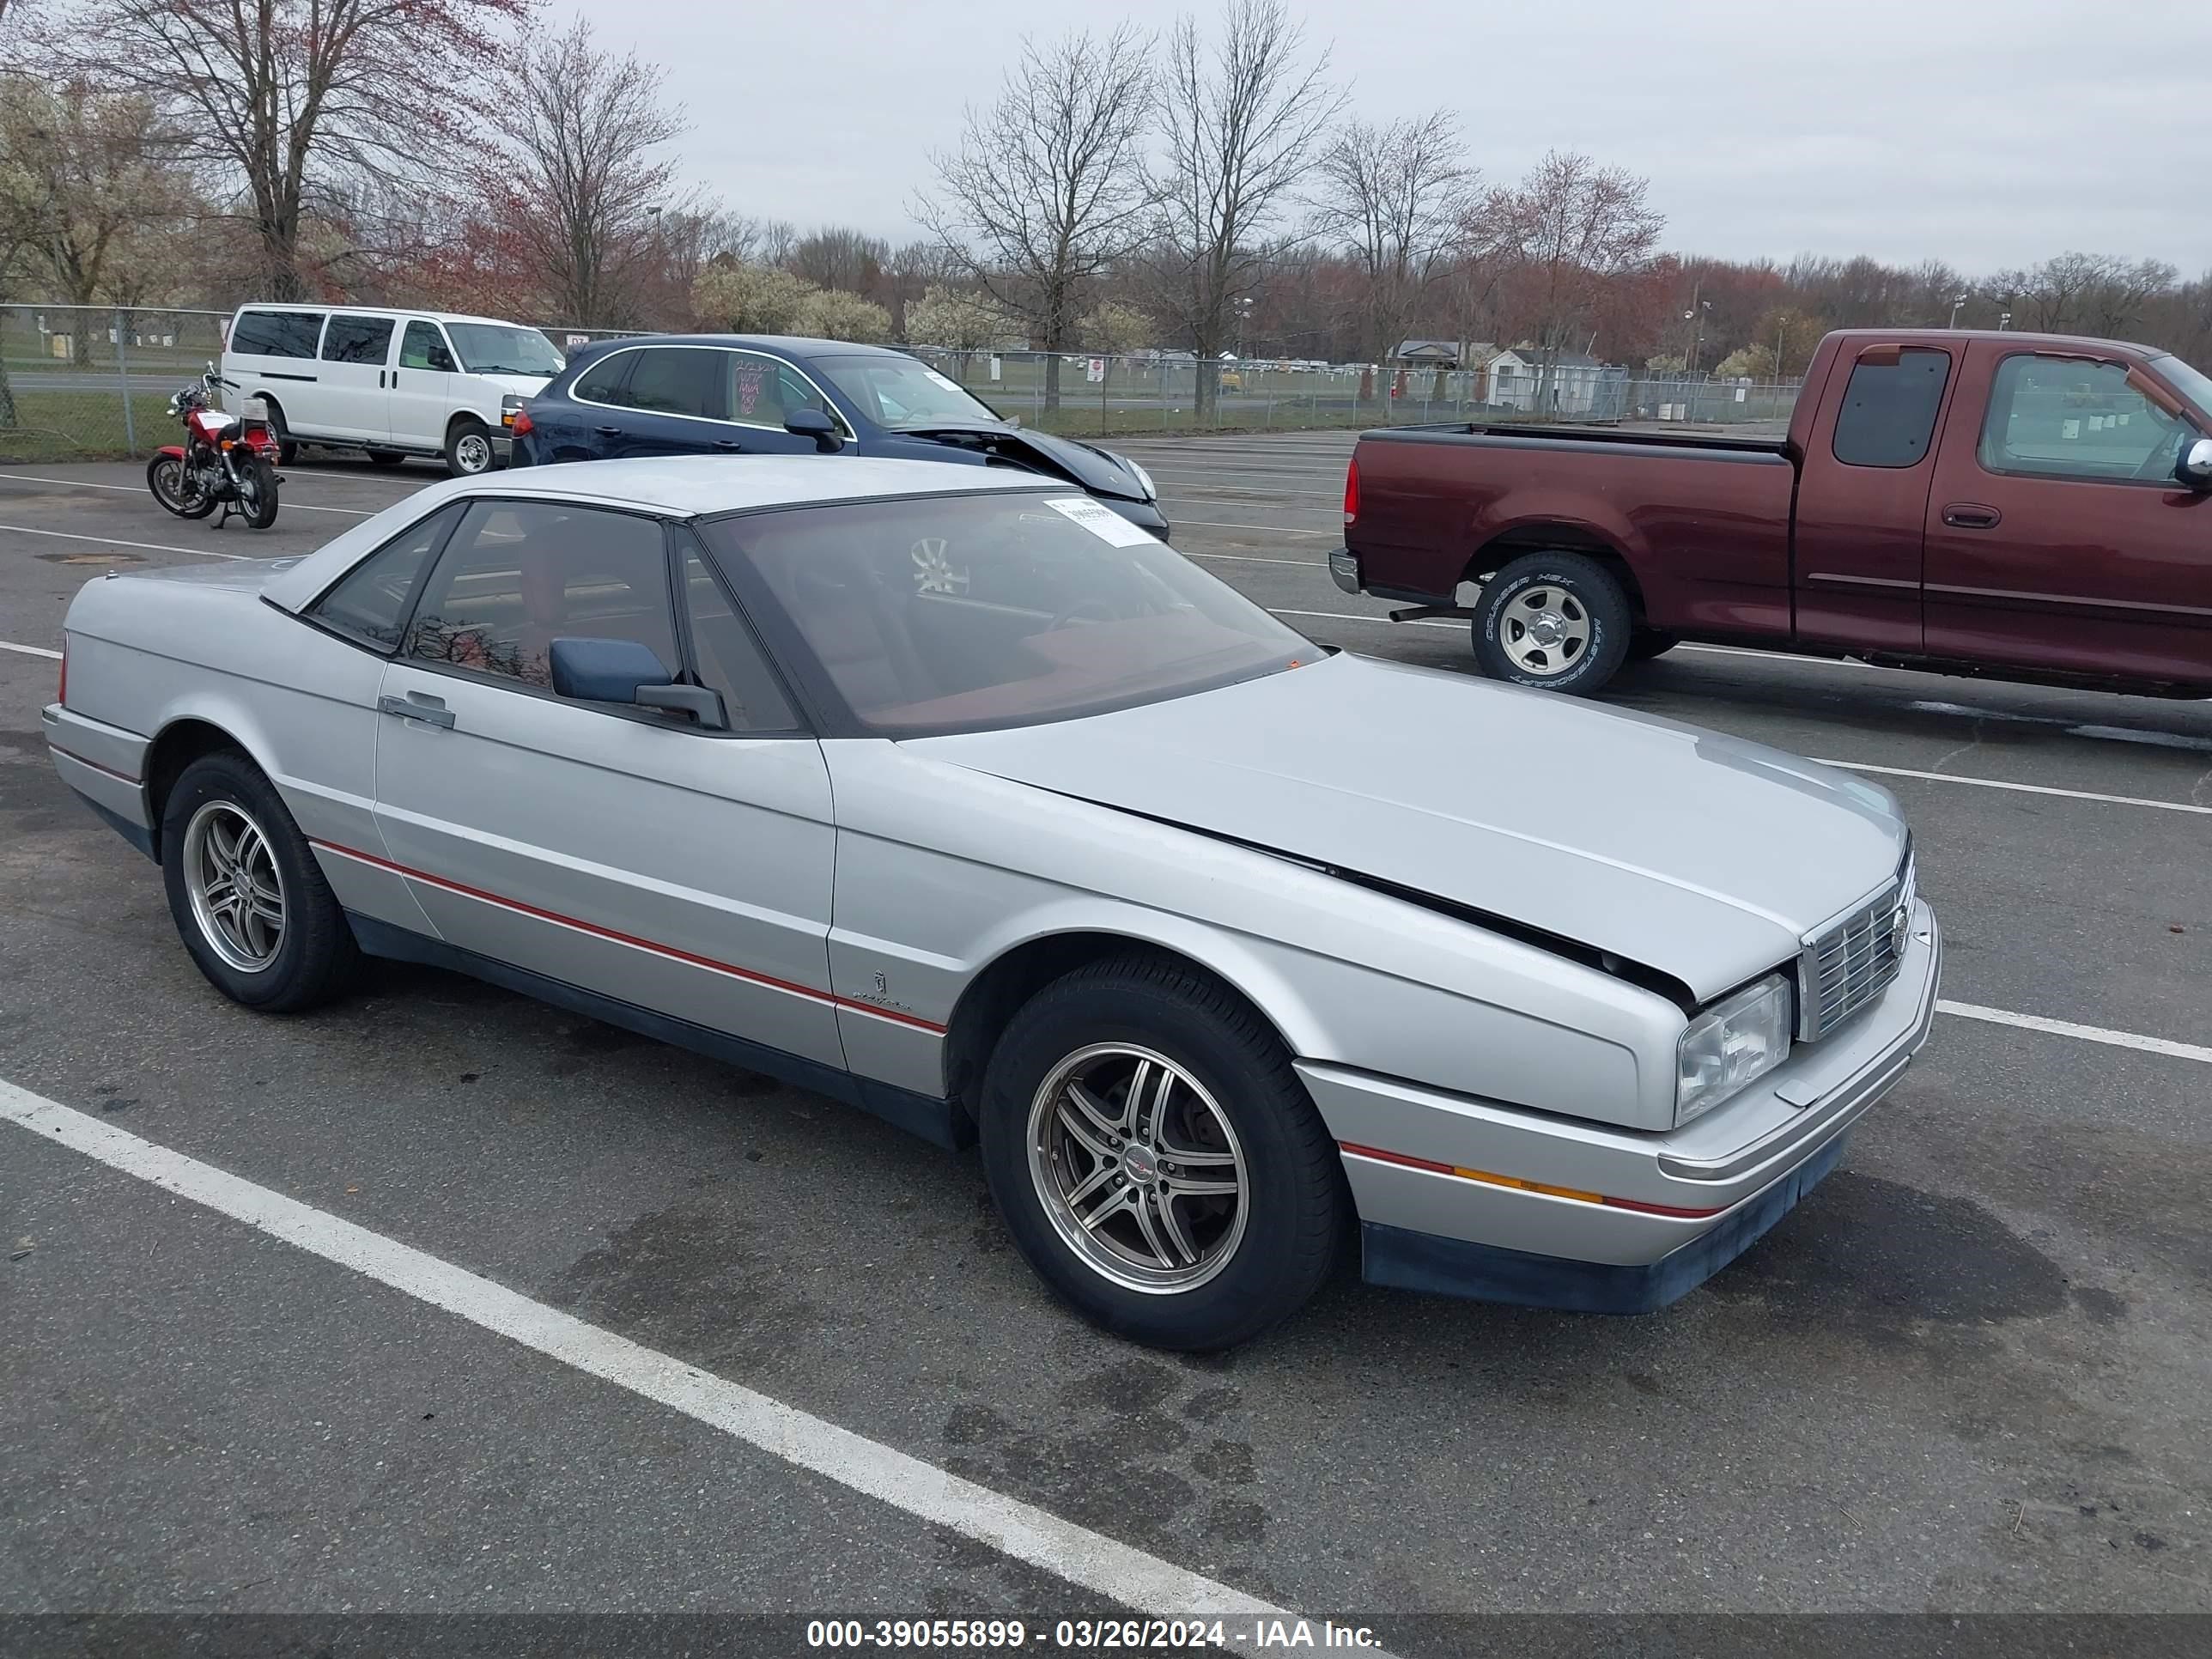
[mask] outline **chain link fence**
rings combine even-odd
[[[1056,397],[1051,386],[1051,353],[915,346],[913,353],[1005,415],[1049,431],[1089,436],[1206,431],[1342,428],[1435,422],[1568,421],[1759,427],[1786,422],[1797,394],[1797,383],[1756,384],[1651,376],[1618,368],[1573,363],[1528,371],[1501,364],[1476,371],[1246,359],[1202,364],[1188,352],[1059,356]],[[0,302],[0,461],[139,455],[173,439],[164,410],[169,394],[220,357],[230,311],[164,309]],[[535,325],[563,352],[590,340],[631,337],[635,331],[587,329],[556,323]],[[1201,376],[1212,379],[1211,400],[1201,398]]]

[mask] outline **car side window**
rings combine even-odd
[[[454,366],[451,352],[439,327],[434,323],[418,319],[408,322],[402,340],[398,367],[425,371],[451,371]]]
[[[635,350],[614,352],[585,369],[572,386],[572,395],[578,399],[618,407],[627,405],[627,380],[643,353]]]
[[[461,514],[461,507],[455,503],[428,517],[371,555],[338,582],[307,613],[327,627],[388,653],[398,648],[418,583],[431,558]]]
[[[836,417],[825,399],[798,370],[775,358],[745,351],[725,352],[728,362],[727,419],[738,423],[780,430],[793,410],[811,408]]]
[[[325,332],[320,354],[322,361],[384,367],[396,322],[392,318],[333,315]]]
[[[1831,447],[1836,460],[1850,465],[1897,469],[1915,466],[1929,454],[1952,360],[1948,351],[1923,348],[1872,348],[1854,365],[1838,416]]]
[[[686,550],[682,565],[684,589],[693,649],[701,683],[721,694],[731,730],[740,732],[770,733],[797,731],[799,726],[765,653],[748,624],[696,550]]]
[[[723,417],[724,401],[720,393],[724,352],[703,348],[665,347],[645,349],[635,354],[639,361],[631,370],[623,401],[629,407],[652,412],[718,419]]]
[[[228,349],[237,354],[305,359],[314,358],[325,317],[321,313],[242,312],[235,320]]]
[[[679,663],[662,526],[653,519],[558,502],[487,500],[471,504],[432,570],[404,648],[407,657],[550,689],[550,643],[560,637],[630,640],[647,646],[674,674]]]
[[[1982,465],[1995,473],[2068,478],[2170,483],[2180,446],[2197,435],[2192,425],[2166,413],[2129,386],[2125,365],[2021,353],[2005,358],[1994,377],[1978,450]]]

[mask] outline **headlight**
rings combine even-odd
[[[1157,499],[1158,492],[1149,473],[1139,464],[1125,456],[1117,457],[1136,478],[1148,501]]]
[[[1692,1018],[1678,1044],[1677,1125],[1723,1103],[1786,1059],[1790,1047],[1791,1006],[1790,986],[1781,975],[1771,975],[1717,1003]]]

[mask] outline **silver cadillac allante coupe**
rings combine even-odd
[[[1579,1310],[1647,1311],[1676,1299],[1751,1245],[1838,1162],[1848,1130],[1898,1079],[1930,1029],[1941,946],[1896,805],[1885,792],[1805,760],[1692,728],[1318,647],[1097,502],[1031,477],[909,461],[748,458],[598,462],[453,481],[423,489],[306,557],[97,579],[70,608],[60,696],[43,721],[59,775],[161,869],[184,945],[214,986],[248,1008],[295,1013],[339,995],[364,952],[452,968],[846,1100],[949,1147],[975,1140],[1011,1236],[1053,1291],[1105,1328],[1167,1348],[1214,1349],[1254,1336],[1310,1297],[1353,1231],[1371,1282]]]

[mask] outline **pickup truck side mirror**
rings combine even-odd
[[[790,410],[784,422],[785,429],[791,434],[812,438],[819,453],[835,453],[843,447],[842,436],[835,418],[817,408],[802,407]]]
[[[2212,490],[2212,438],[2197,438],[2185,445],[2178,459],[2174,471],[2175,480],[2185,488],[2200,491]]]
[[[629,704],[692,715],[702,729],[726,730],[729,725],[720,694],[708,688],[669,683],[669,672],[653,649],[630,640],[564,637],[552,640],[550,649],[550,677],[556,695],[587,701]]]

